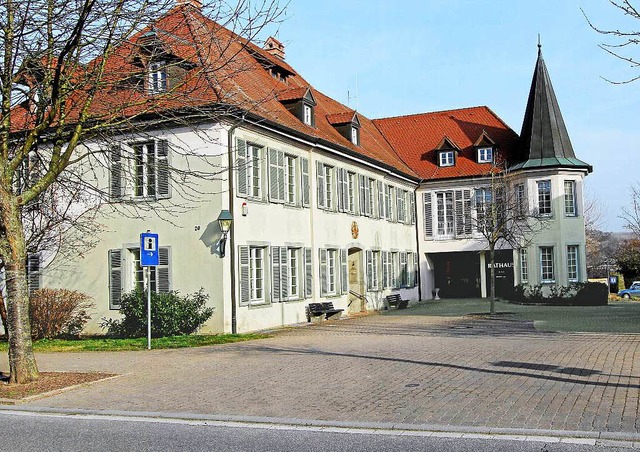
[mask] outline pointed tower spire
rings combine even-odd
[[[538,55],[531,86],[520,137],[520,157],[521,163],[516,166],[529,168],[533,167],[566,166],[591,168],[588,164],[577,159],[575,155],[551,82],[542,54],[541,48],[540,37],[538,37]]]

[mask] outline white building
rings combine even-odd
[[[121,294],[141,284],[139,233],[150,230],[160,235],[160,265],[153,273],[152,290],[189,293],[203,288],[216,312],[203,331],[245,332],[305,321],[305,307],[309,302],[330,301],[348,315],[384,308],[386,295],[398,293],[408,301],[428,300],[437,286],[442,297],[487,295],[485,250],[465,220],[473,208],[471,201],[497,154],[503,157],[522,180],[530,206],[553,216],[553,224],[520,255],[520,250],[503,250],[500,255],[508,285],[520,282],[559,284],[585,279],[582,180],[591,168],[574,157],[541,55],[537,65],[521,139],[486,106],[372,121],[314,89],[284,59],[284,46],[272,37],[263,50],[250,43],[243,45],[228,31],[219,29],[193,6],[181,4],[138,34],[116,54],[117,71],[143,73],[137,86],[119,84],[105,101],[117,105],[130,92],[155,99],[197,85],[181,103],[168,107],[178,119],[186,106],[204,111],[225,103],[223,114],[199,117],[190,124],[178,121],[159,121],[152,114],[144,133],[121,136],[108,152],[109,168],[92,174],[92,182],[110,197],[98,212],[105,230],[96,232],[99,244],[60,266],[55,260],[41,272],[40,285],[80,290],[94,297],[97,312],[87,331],[99,332],[99,319],[116,316]],[[224,34],[237,52],[235,64],[243,67],[225,82],[198,85],[211,62],[195,60],[188,49],[204,45],[189,32],[200,27]],[[226,209],[234,216],[225,246],[216,219]],[[204,52],[212,59],[212,47]]]

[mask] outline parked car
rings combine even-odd
[[[628,299],[632,297],[640,297],[640,281],[634,281],[631,286],[627,289],[626,289],[619,291],[617,295],[623,298]]]

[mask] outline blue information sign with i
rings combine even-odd
[[[158,234],[152,233],[147,232],[140,235],[141,240],[140,253],[140,264],[142,267],[157,266],[159,265],[159,257]]]

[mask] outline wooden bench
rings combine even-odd
[[[326,320],[334,315],[338,314],[344,311],[344,309],[336,309],[332,302],[325,302],[323,303],[309,303],[305,308],[306,317],[308,322],[311,322],[311,318],[320,316],[324,315]]]
[[[397,307],[397,309],[403,309],[407,308],[408,304],[408,300],[402,300],[400,294],[393,294],[391,295],[387,295],[386,297],[386,301],[390,307]]]

